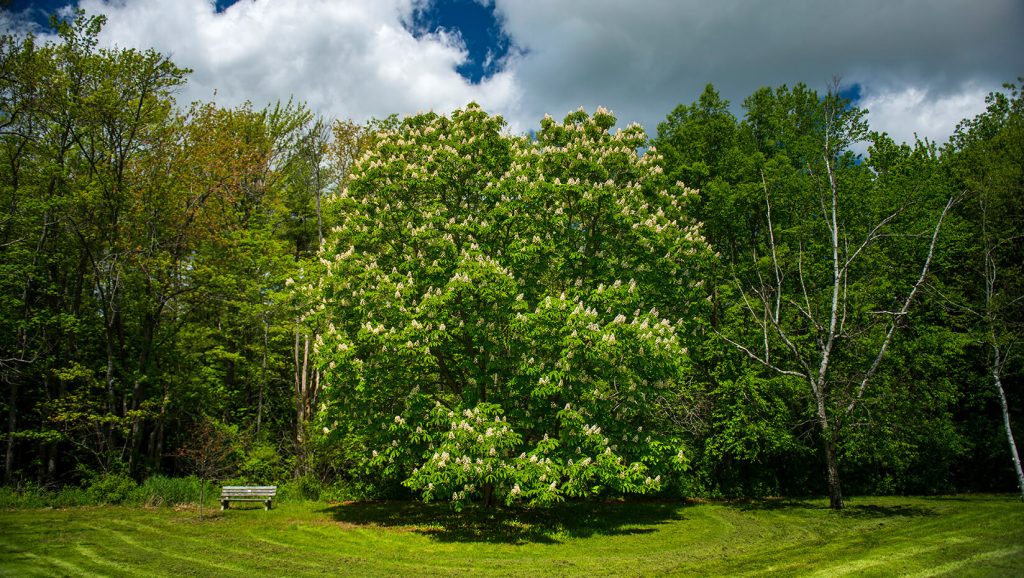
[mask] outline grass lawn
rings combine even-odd
[[[526,576],[567,575],[807,575],[1024,576],[1024,505],[1010,495],[927,498],[853,498],[843,513],[830,512],[823,500],[690,504],[649,502],[575,503],[544,511],[451,512],[446,506],[409,503],[328,504],[309,502],[281,503],[269,512],[244,504],[198,521],[195,510],[133,507],[96,507],[0,511],[0,575],[253,576],[352,575],[367,576],[474,575]]]

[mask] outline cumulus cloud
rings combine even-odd
[[[710,81],[738,110],[740,101],[759,87],[804,82],[822,91],[836,75],[846,83],[860,83],[873,109],[872,128],[889,131],[894,137],[912,139],[913,125],[923,137],[945,138],[962,114],[971,115],[984,107],[982,95],[1024,72],[1024,4],[1017,0],[927,0],[836,2],[718,0],[712,3],[695,0],[578,0],[553,3],[545,0],[496,0],[509,36],[526,50],[515,71],[523,87],[519,115],[533,119],[548,111],[556,116],[577,106],[604,105],[614,109],[621,121],[638,121],[651,132],[676,104],[693,102]]]
[[[404,114],[427,110],[449,111],[474,99],[493,111],[513,107],[518,86],[513,71],[504,71],[479,84],[470,84],[454,70],[467,56],[459,38],[444,33],[415,37],[404,27],[414,7],[413,0],[257,0],[238,2],[218,14],[210,0],[134,0],[128,1],[82,0],[79,5],[89,13],[102,13],[109,17],[100,42],[125,47],[152,47],[171,56],[175,63],[195,70],[180,100],[214,100],[231,106],[251,99],[257,106],[294,97],[329,117],[363,120],[395,113]]]
[[[494,9],[514,50],[503,58],[499,71],[476,84],[457,73],[469,55],[458,31],[411,34],[414,11],[425,9],[431,0],[243,0],[217,14],[213,0],[81,0],[81,8],[109,16],[102,40],[107,45],[154,47],[195,72],[179,100],[215,100],[228,105],[250,100],[259,105],[294,97],[329,117],[363,119],[428,110],[447,112],[472,100],[510,120],[514,131],[535,127],[545,112],[559,117],[581,105],[591,110],[600,105],[613,109],[622,124],[638,121],[651,133],[677,104],[694,102],[707,82],[713,83],[741,115],[740,101],[759,87],[804,82],[822,91],[835,76],[861,86],[862,104],[871,110],[872,129],[887,131],[898,140],[912,140],[914,133],[942,142],[960,119],[984,109],[983,95],[1024,72],[1024,3],[1019,0],[864,0],[860,2],[808,2],[804,0],[567,0],[478,0]]]
[[[887,131],[893,139],[899,142],[912,142],[917,138],[927,138],[932,141],[941,144],[948,140],[959,121],[975,116],[985,108],[984,100],[991,87],[984,87],[972,82],[956,90],[935,93],[933,89],[911,86],[900,89],[867,93],[862,97],[861,106],[869,110],[869,123],[873,127]]]

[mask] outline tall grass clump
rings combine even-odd
[[[48,506],[51,498],[49,492],[33,484],[29,484],[21,487],[14,487],[6,486],[0,487],[0,509],[36,508]]]
[[[195,476],[176,478],[168,477],[161,475],[155,475],[146,479],[133,493],[132,502],[147,506],[175,506],[181,504],[198,503],[201,490],[201,481]],[[211,499],[208,491],[207,500]]]
[[[6,486],[0,487],[0,509],[24,509],[53,507],[54,508],[63,508],[97,504],[89,489],[75,486],[67,486],[58,490],[53,490],[30,483],[25,485],[16,487]]]

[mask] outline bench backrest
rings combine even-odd
[[[276,496],[277,486],[223,486],[221,495],[227,497],[271,497]]]

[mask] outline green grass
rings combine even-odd
[[[830,512],[823,501],[760,501],[736,503],[682,504],[658,502],[573,503],[549,510],[452,513],[446,506],[397,503],[334,505],[312,502],[284,502],[268,512],[244,505],[199,521],[194,510],[116,506],[0,511],[0,575],[251,576],[353,575],[366,576],[472,575],[529,576],[561,575],[614,576],[665,575],[912,575],[919,576],[1024,575],[1024,504],[1007,495],[934,498],[853,498],[843,513]]]

